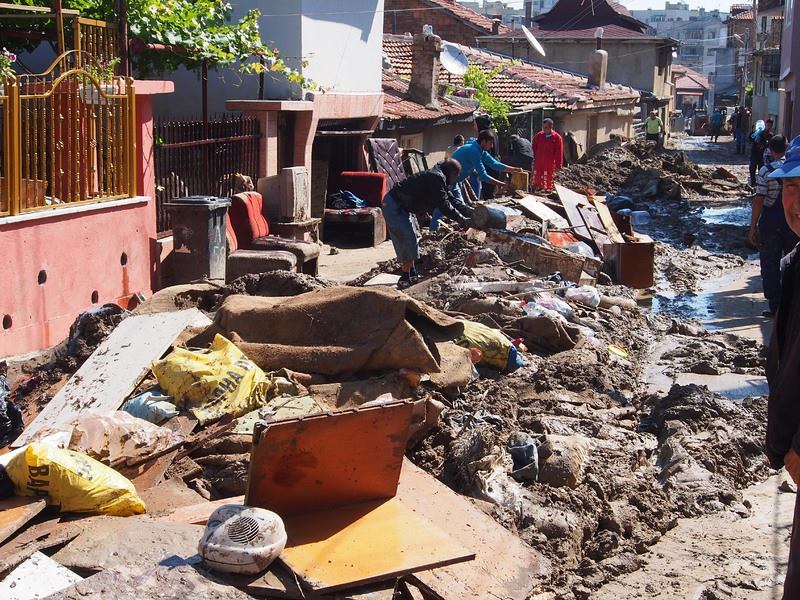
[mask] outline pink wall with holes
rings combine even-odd
[[[112,301],[125,306],[137,291],[149,295],[151,287],[151,237],[149,231],[155,220],[153,200],[143,203],[43,218],[31,221],[0,225],[0,310],[0,357],[17,355],[57,344],[68,335],[70,325],[81,311]],[[44,283],[38,281],[46,276]]]

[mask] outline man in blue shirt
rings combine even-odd
[[[720,134],[723,123],[723,116],[720,109],[716,108],[712,115],[710,119],[711,123],[711,142],[717,142]]]
[[[454,195],[458,204],[465,204],[458,184],[469,178],[473,173],[477,175],[477,189],[474,189],[476,196],[480,197],[481,187],[481,182],[491,183],[502,188],[506,187],[505,183],[490,176],[487,172],[487,168],[500,172],[523,172],[522,168],[509,166],[498,161],[489,153],[494,146],[494,133],[488,129],[480,132],[477,138],[472,140],[459,148],[453,153],[452,158],[456,159],[462,166],[461,173],[455,184]]]

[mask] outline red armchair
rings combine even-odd
[[[338,228],[362,227],[369,230],[371,234],[372,245],[376,246],[384,242],[387,238],[387,230],[381,208],[382,199],[387,192],[387,177],[382,173],[360,172],[343,172],[337,176],[332,177],[329,186],[331,192],[348,190],[364,201],[366,205],[364,208],[350,209],[325,209],[325,230],[327,234],[331,225]]]

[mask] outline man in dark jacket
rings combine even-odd
[[[800,484],[800,372],[800,253],[798,245],[793,251],[785,256],[781,262],[782,272],[782,291],[775,326],[770,344],[767,365],[767,375],[770,393],[769,397],[766,445],[766,453],[773,468],[779,469],[784,466],[796,484]],[[796,234],[800,235],[800,136],[796,136],[787,150],[784,164],[768,176],[774,179],[781,179],[783,183],[782,203],[787,223]],[[800,598],[800,498],[796,501],[788,567],[784,588],[783,600],[795,600]]]
[[[419,258],[419,249],[416,226],[414,215],[418,213],[432,213],[437,209],[445,216],[453,219],[463,226],[471,221],[453,206],[453,195],[451,187],[461,174],[461,165],[456,159],[448,158],[427,171],[412,175],[396,185],[383,198],[382,209],[392,242],[403,273],[397,287],[402,289],[411,285],[416,274],[414,270],[414,261]]]

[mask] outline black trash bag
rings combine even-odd
[[[5,447],[13,441],[22,433],[24,426],[21,411],[9,400],[10,390],[5,376],[0,375],[0,448]]]
[[[14,485],[12,480],[8,475],[4,466],[0,465],[0,499],[8,498],[14,495]]]

